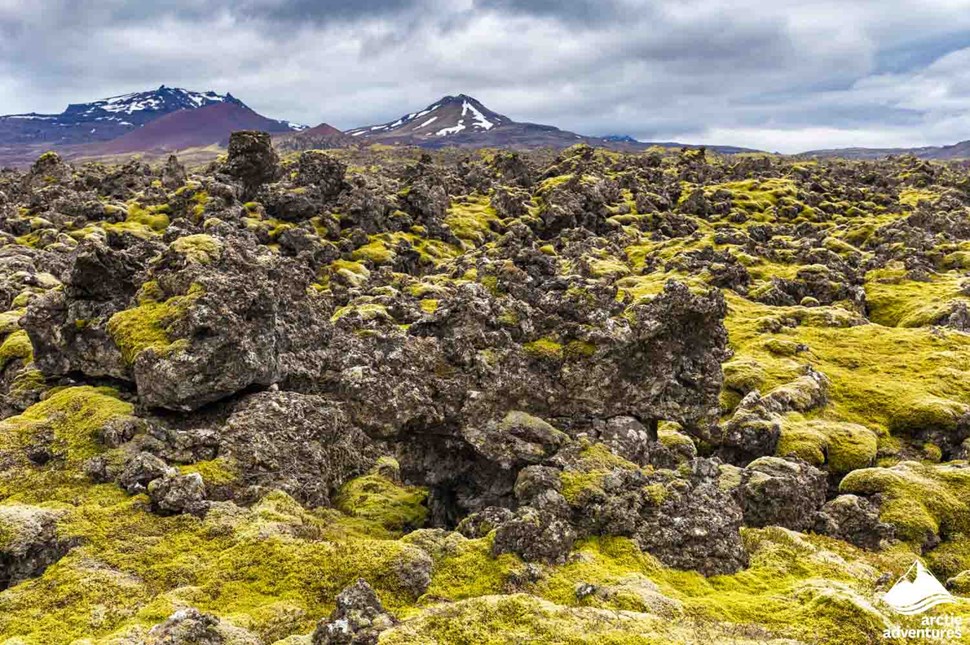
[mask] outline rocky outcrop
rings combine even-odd
[[[363,579],[359,579],[354,584],[344,589],[336,598],[336,607],[329,617],[318,624],[312,638],[312,645],[376,645],[381,633],[393,627],[397,622],[394,616],[387,612],[374,591]]]
[[[16,505],[0,506],[0,591],[16,585],[25,580],[43,574],[47,567],[56,562],[68,552],[72,545],[70,541],[60,538],[57,534],[56,522],[62,513],[36,507]]]

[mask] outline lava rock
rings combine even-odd
[[[895,531],[894,526],[879,521],[879,508],[868,499],[845,493],[828,502],[821,508],[815,520],[815,532],[846,541],[862,548],[875,550],[880,548],[894,537]]]
[[[276,180],[280,174],[279,157],[273,146],[270,135],[264,132],[250,131],[238,131],[232,133],[229,141],[227,162],[223,170],[228,175],[240,181],[244,188],[244,196],[254,196],[260,186]]]
[[[147,490],[151,503],[152,510],[163,515],[185,514],[204,515],[208,508],[205,486],[202,477],[197,473],[182,475],[168,473],[162,477],[154,480],[149,483]]]
[[[344,589],[336,598],[336,607],[329,617],[318,624],[312,636],[312,645],[376,645],[381,633],[394,626],[397,622],[394,616],[386,611],[373,589],[362,579],[358,579],[354,584]]]
[[[773,457],[762,457],[749,464],[742,474],[741,494],[743,498],[745,524],[756,527],[779,526],[798,531],[805,531],[813,526],[816,515],[825,502],[827,486],[826,476],[824,472],[804,462]]]

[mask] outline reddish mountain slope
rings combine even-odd
[[[272,133],[289,131],[289,124],[264,117],[245,106],[232,103],[221,103],[195,109],[180,110],[157,119],[136,130],[111,141],[91,147],[98,154],[119,154],[165,150],[174,150],[218,144],[223,145],[227,144],[231,132],[238,130],[260,130]]]
[[[314,149],[320,149],[341,148],[350,146],[360,143],[350,136],[328,124],[324,123],[303,131],[278,134],[273,137],[277,148],[286,151],[298,151]]]

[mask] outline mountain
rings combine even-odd
[[[686,147],[679,143],[658,143],[640,142],[628,136],[590,137],[563,130],[553,126],[515,121],[488,108],[475,98],[464,94],[446,96],[423,110],[405,115],[393,122],[357,128],[347,131],[348,135],[364,142],[375,142],[436,148],[447,147],[492,147],[526,149],[545,147],[564,148],[580,143],[630,152],[646,149],[654,145],[677,148]],[[708,146],[710,150],[723,153],[754,152],[744,148]]]
[[[157,151],[174,151],[188,148],[215,145],[226,146],[231,133],[238,130],[259,130],[272,133],[292,132],[292,123],[273,120],[258,114],[240,102],[234,100],[191,109],[184,109],[164,115],[131,132],[111,141],[90,146],[90,153],[107,155]]]
[[[162,86],[155,90],[133,93],[94,101],[89,103],[71,104],[61,114],[49,115],[35,113],[0,116],[0,143],[5,145],[34,144],[40,143],[62,145],[112,140],[168,114],[182,110],[194,109],[216,104],[232,104],[245,107],[243,103],[230,94],[221,95],[211,91],[198,92]]]
[[[322,123],[314,127],[296,132],[291,132],[279,134],[273,137],[276,147],[281,150],[288,151],[298,151],[314,149],[327,149],[348,147],[360,143],[355,138],[326,123]]]
[[[636,144],[640,142],[638,140],[628,135],[617,135],[607,135],[602,137],[603,141],[615,143],[627,143]]]
[[[365,137],[371,139],[394,140],[409,138],[415,141],[433,141],[448,137],[463,135],[489,133],[499,128],[513,124],[511,119],[490,110],[474,98],[463,94],[455,96],[447,96],[421,111],[408,114],[393,122],[351,130],[346,133],[354,137]]]
[[[859,147],[851,148],[815,150],[801,153],[797,156],[816,158],[838,158],[864,160],[880,159],[896,155],[912,155],[922,159],[933,160],[945,160],[970,159],[970,141],[963,141],[952,145],[944,146],[933,146],[913,148],[863,148]]]
[[[510,147],[514,148],[565,147],[585,141],[585,137],[552,126],[517,122],[484,106],[479,100],[464,94],[446,96],[423,110],[405,115],[396,121],[349,130],[347,134],[363,141],[410,145],[434,148],[455,146],[460,147]]]

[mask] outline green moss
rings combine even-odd
[[[740,357],[723,364],[724,382],[724,387],[744,395],[751,391],[756,390],[767,380],[766,372],[758,362],[749,358]]]
[[[368,321],[378,319],[392,320],[392,319],[385,306],[374,303],[364,303],[347,305],[336,310],[331,318],[331,322],[336,322],[348,314],[355,313],[360,316],[363,320]]]
[[[0,347],[0,369],[4,368],[13,360],[19,359],[25,364],[29,363],[33,361],[33,349],[29,338],[25,330],[17,330],[6,337]]]
[[[750,378],[750,370],[744,369],[743,376],[727,373],[729,385],[758,383],[758,390],[767,391],[800,378],[807,365],[824,374],[829,382],[828,403],[817,415],[824,420],[852,423],[868,428],[882,438],[889,432],[911,434],[923,429],[952,428],[956,417],[965,407],[961,402],[970,400],[970,336],[921,328],[909,329],[857,323],[858,317],[839,307],[771,307],[751,302],[728,292],[729,314],[726,320],[731,346],[735,353],[732,363],[742,361],[749,366],[758,365],[757,378]],[[764,347],[765,328],[778,331],[775,336],[809,346],[810,351],[788,356],[773,354]]]
[[[24,315],[25,311],[24,309],[15,309],[0,313],[0,335],[6,336],[18,330],[19,328],[19,319]]]
[[[744,528],[742,536],[751,559],[751,567],[736,574],[705,577],[697,573],[666,568],[650,555],[640,551],[632,540],[616,537],[590,538],[579,543],[572,558],[537,584],[533,592],[563,606],[616,610],[633,608],[663,618],[660,637],[666,642],[735,642],[741,634],[749,634],[755,643],[787,638],[802,642],[874,643],[890,620],[872,604],[877,579],[886,571],[903,572],[912,562],[912,553],[902,550],[877,555],[867,553],[834,540],[773,528],[752,530]],[[581,583],[608,590],[638,590],[638,594],[611,592],[578,598],[574,590]]]
[[[775,453],[780,456],[795,456],[817,466],[827,465],[830,471],[837,474],[844,474],[856,469],[868,467],[874,463],[877,454],[878,440],[877,435],[866,427],[855,424],[814,419],[808,420],[796,413],[789,413],[781,426],[781,433]]]
[[[730,192],[732,205],[751,214],[764,213],[781,202],[787,200],[793,200],[797,193],[797,188],[792,180],[783,178],[772,178],[760,180],[753,179],[714,185],[705,188],[705,193],[709,196],[720,189]]]
[[[523,344],[523,349],[528,355],[538,359],[551,360],[562,360],[563,356],[563,347],[558,341],[551,337],[546,337]]]
[[[575,461],[560,473],[560,480],[562,487],[562,494],[568,502],[573,503],[578,502],[584,494],[602,494],[602,483],[605,477],[616,469],[634,470],[636,465],[612,453],[605,445],[597,443],[583,448]]]
[[[131,202],[128,204],[126,221],[129,225],[138,225],[146,227],[155,233],[162,232],[168,227],[170,222],[167,213],[167,205],[147,207],[147,208],[136,202]]]
[[[623,262],[614,258],[607,258],[605,259],[594,259],[589,262],[590,271],[593,276],[598,278],[607,277],[615,277],[629,275],[632,270]]]
[[[435,299],[423,299],[419,302],[419,306],[422,311],[429,314],[435,313],[437,310],[439,305],[439,301]]]
[[[872,468],[852,471],[840,483],[840,492],[867,495],[882,495],[880,519],[897,527],[897,537],[920,546],[930,537],[946,533],[970,533],[970,473],[958,463],[950,465],[922,464],[915,462],[902,462],[890,468]]]
[[[44,390],[46,386],[46,382],[44,374],[37,369],[29,368],[22,368],[16,375],[10,387],[10,394],[25,395],[32,392],[38,393]]]
[[[227,458],[221,457],[215,459],[184,465],[179,468],[180,472],[184,474],[199,473],[207,485],[213,485],[217,486],[235,483],[239,478],[238,466],[235,462]]]
[[[596,351],[596,345],[592,342],[581,340],[573,340],[566,344],[564,351],[564,356],[568,359],[582,359],[592,357]]]
[[[425,531],[418,531],[405,537],[404,541],[426,549],[433,557],[434,565],[432,581],[423,598],[430,601],[439,600],[455,601],[502,592],[511,573],[521,566],[519,558],[512,554],[504,554],[496,557],[492,556],[492,537],[470,540],[456,533],[443,538],[433,535],[424,536]]]
[[[637,644],[651,645],[670,642],[660,637],[660,619],[636,614],[626,616],[603,612],[572,610],[523,594],[487,596],[430,608],[413,619],[383,634],[381,638],[382,645],[401,645],[419,643],[430,645],[446,645],[456,643],[473,643],[485,645],[498,645],[504,643],[552,643],[565,644],[596,643],[604,645]]]
[[[877,324],[898,327],[919,327],[933,325],[949,314],[956,303],[970,304],[970,297],[962,295],[962,283],[965,277],[956,272],[934,275],[930,281],[917,281],[906,279],[906,270],[900,266],[868,272],[865,286],[867,302],[870,310],[870,319]]]
[[[140,353],[151,350],[158,355],[165,355],[182,348],[182,342],[170,339],[170,329],[204,293],[200,285],[193,285],[187,295],[173,297],[161,302],[152,299],[155,295],[150,284],[147,289],[143,288],[139,306],[114,314],[108,321],[107,330],[114,343],[119,349],[125,362],[132,365]]]
[[[900,191],[899,198],[899,203],[912,208],[916,207],[920,201],[934,202],[939,198],[939,194],[930,190],[913,188],[909,188]]]
[[[453,202],[446,215],[444,222],[455,236],[472,248],[483,244],[495,235],[492,227],[497,226],[500,220],[487,197],[479,197]]]
[[[353,261],[360,261],[365,260],[377,265],[390,263],[394,260],[395,256],[394,252],[388,247],[386,242],[380,239],[376,239],[355,250],[352,254]]]
[[[68,643],[78,638],[106,639],[109,635],[133,630],[143,636],[148,627],[163,620],[179,607],[188,604],[219,615],[256,634],[264,642],[272,642],[290,634],[311,632],[317,619],[332,611],[335,594],[361,576],[373,585],[388,608],[397,612],[416,600],[406,579],[427,556],[419,549],[396,541],[371,539],[358,534],[336,532],[341,521],[313,515],[283,494],[273,493],[249,510],[213,509],[204,520],[189,516],[161,517],[149,513],[143,500],[101,492],[102,487],[90,487],[67,508],[68,514],[61,523],[61,532],[78,539],[81,545],[35,580],[30,580],[0,595],[0,638],[22,637],[31,642]]]
[[[200,190],[194,194],[191,200],[192,203],[191,210],[193,217],[196,221],[200,221],[210,200],[209,194],[205,190]]]
[[[0,452],[6,450],[21,451],[36,443],[39,437],[48,432],[53,436],[51,451],[63,456],[64,463],[77,467],[83,460],[98,453],[101,449],[97,441],[97,433],[110,419],[131,414],[133,408],[130,404],[117,398],[115,392],[108,388],[96,388],[84,386],[58,390],[42,401],[33,405],[21,414],[0,422]],[[0,500],[4,497],[3,485],[0,479]]]
[[[178,238],[171,244],[171,248],[182,255],[191,263],[206,265],[218,260],[221,256],[223,246],[221,241],[211,236],[203,234],[196,234]]]
[[[370,521],[394,533],[402,533],[422,527],[427,520],[428,510],[425,504],[427,497],[427,489],[400,485],[377,473],[372,473],[350,481],[342,487],[336,500],[336,507],[350,516]]]

